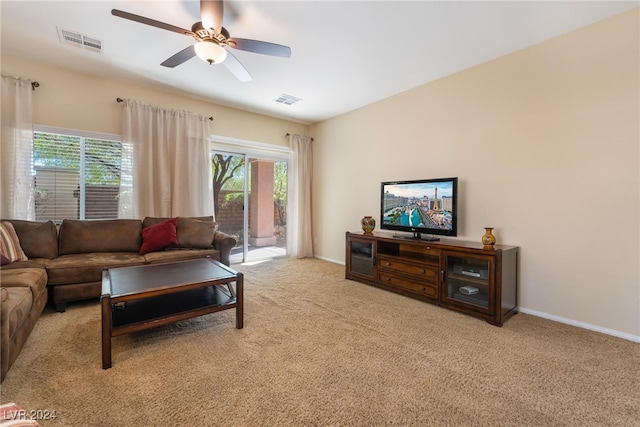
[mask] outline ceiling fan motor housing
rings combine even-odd
[[[191,30],[195,39],[199,41],[211,39],[222,45],[226,44],[228,39],[230,35],[226,29],[222,28],[220,33],[216,33],[213,28],[208,29],[203,27],[202,22],[197,22],[193,24],[193,25]]]

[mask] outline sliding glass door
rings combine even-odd
[[[286,225],[287,163],[286,159],[271,158],[243,153],[214,150],[212,154],[212,167],[214,179],[214,207],[219,230],[237,237],[237,244],[231,253],[231,264],[271,258],[286,255]]]

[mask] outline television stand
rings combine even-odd
[[[519,248],[514,246],[496,245],[491,249],[486,249],[482,243],[443,238],[437,242],[431,242],[411,236],[401,237],[379,233],[367,234],[346,232],[345,278],[354,280],[486,320],[491,324],[500,326],[518,311],[517,301]]]
[[[439,241],[440,239],[434,235],[427,235],[423,237],[421,233],[419,232],[414,232],[412,236],[393,236],[396,238],[407,239],[411,240],[432,241]]]

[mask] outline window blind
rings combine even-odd
[[[35,174],[35,196],[36,220],[52,220],[58,223],[65,219],[114,219],[118,217],[118,206],[120,195],[120,188],[122,153],[122,142],[116,137],[95,135],[67,130],[62,133],[58,133],[36,129],[34,133],[34,156],[33,163]]]

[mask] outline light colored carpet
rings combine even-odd
[[[141,333],[113,338],[113,368],[101,370],[100,309],[98,301],[73,304],[62,315],[47,308],[2,386],[2,402],[16,402],[26,408],[56,410],[57,419],[41,425],[62,426],[212,426],[359,425],[514,426],[638,426],[640,421],[640,345],[631,342],[522,314],[516,315],[500,328],[461,314],[344,279],[344,267],[316,259],[279,259],[251,266],[236,266],[245,273],[245,329],[236,330],[233,309]]]

